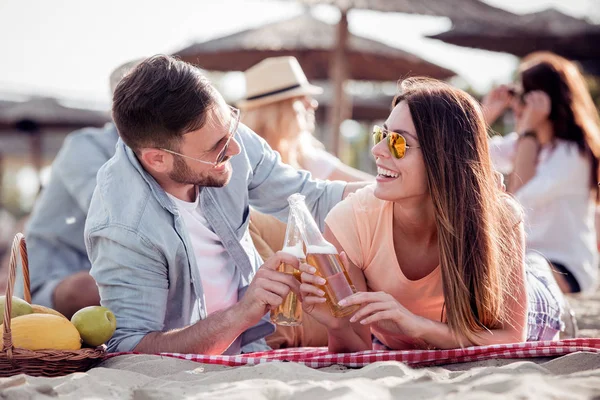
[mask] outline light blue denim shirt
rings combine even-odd
[[[176,206],[153,178],[142,167],[131,149],[119,140],[115,156],[100,169],[85,229],[86,246],[92,264],[91,273],[98,285],[102,304],[113,311],[117,320],[117,330],[108,344],[109,351],[132,351],[146,334],[156,331],[165,331],[190,325],[197,315],[201,320],[207,317],[204,294],[199,269],[204,261],[195,257],[183,220]],[[299,171],[282,163],[278,154],[271,149],[265,141],[245,126],[240,125],[235,137],[241,148],[241,153],[231,159],[233,174],[229,184],[221,188],[203,187],[200,191],[200,206],[213,231],[219,236],[241,276],[240,298],[262,262],[248,234],[249,206],[285,221],[288,213],[288,195],[299,192],[306,196],[307,204],[322,229],[327,212],[342,198],[345,182],[312,181],[309,172]],[[275,330],[266,315],[261,322],[241,335],[225,353],[235,353],[245,346],[262,339]]]
[[[53,308],[53,294],[57,284],[70,275],[82,271],[89,271],[91,265],[88,258],[84,241],[84,229],[86,217],[96,183],[96,175],[101,166],[114,155],[118,134],[114,125],[110,123],[101,128],[87,128],[71,133],[65,140],[53,163],[49,182],[43,189],[35,205],[25,231],[28,248],[28,256],[31,282],[32,300],[36,304]],[[18,290],[18,295],[22,295],[22,283],[15,286]]]

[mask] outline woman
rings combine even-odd
[[[479,105],[469,95],[444,83],[432,80],[414,78],[403,81],[402,92],[394,99],[392,112],[383,127],[374,129],[375,146],[371,149],[379,169],[376,184],[357,192],[336,206],[327,217],[325,235],[328,240],[347,255],[342,257],[358,293],[345,299],[345,304],[361,306],[350,318],[334,319],[324,303],[323,292],[316,286],[324,283],[307,264],[302,264],[302,290],[304,310],[327,327],[330,352],[367,350],[372,348],[372,335],[390,349],[402,349],[418,347],[447,349],[473,345],[485,345],[533,340],[553,339],[560,330],[561,294],[553,281],[547,264],[540,263],[526,267],[523,242],[524,238],[520,210],[514,201],[498,187],[489,155],[486,127]]]
[[[593,291],[598,282],[598,251],[595,224],[595,214],[598,178],[598,157],[600,153],[600,119],[590,96],[583,77],[574,64],[563,58],[547,52],[532,53],[524,59],[519,69],[519,82],[518,88],[500,87],[487,96],[483,103],[488,123],[492,123],[510,104],[515,115],[517,131],[504,137],[497,136],[492,139],[491,152],[493,160],[499,170],[510,175],[508,188],[524,207],[527,232],[527,249],[537,251],[550,260],[557,281],[562,291],[568,293]]]
[[[297,60],[293,57],[273,57],[264,60],[245,71],[247,94],[246,100],[238,102],[237,106],[242,110],[242,122],[263,137],[273,149],[279,152],[283,162],[300,169],[308,170],[317,179],[341,180],[350,182],[373,180],[373,176],[344,164],[336,157],[325,151],[324,147],[312,134],[315,129],[315,113],[318,103],[312,96],[323,92],[321,88],[309,84]]]

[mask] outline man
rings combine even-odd
[[[299,283],[290,275],[277,272],[277,266],[284,261],[297,266],[297,259],[279,252],[260,267],[261,261],[248,232],[249,204],[262,212],[286,219],[288,211],[287,196],[297,192],[302,193],[321,226],[328,211],[344,194],[364,185],[335,182],[312,181],[308,173],[298,171],[281,163],[279,156],[261,138],[239,122],[239,111],[228,106],[199,70],[188,64],[167,56],[154,56],[142,62],[121,80],[116,89],[113,100],[113,117],[121,138],[114,157],[101,168],[85,228],[86,245],[92,265],[91,273],[98,285],[102,304],[115,312],[118,328],[108,344],[109,351],[166,352],[217,354],[267,349],[264,337],[274,330],[265,313],[279,305],[290,290],[298,290]]]
[[[83,237],[86,216],[96,183],[96,175],[100,167],[113,156],[118,138],[116,128],[111,122],[100,128],[87,128],[71,133],[65,140],[52,165],[51,179],[36,203],[26,228],[26,234],[31,281],[32,299],[34,303],[53,308],[69,317],[83,307],[99,304],[99,294],[94,280],[89,274],[90,264],[86,251]],[[125,72],[138,62],[133,61],[124,64],[115,69],[110,77],[111,94]],[[19,291],[23,285],[17,285]]]

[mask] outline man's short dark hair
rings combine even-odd
[[[112,113],[114,122],[123,141],[135,151],[147,147],[165,148],[178,150],[179,139],[186,133],[202,128],[206,122],[208,110],[216,105],[216,91],[199,69],[190,64],[166,55],[157,55],[144,60],[128,73],[119,83],[114,91]]]

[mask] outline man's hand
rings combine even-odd
[[[250,326],[256,324],[266,313],[282,304],[285,298],[291,290],[298,294],[300,283],[290,274],[279,272],[276,270],[282,262],[290,265],[297,269],[299,268],[299,264],[298,259],[294,256],[280,251],[271,257],[260,267],[243,297],[237,304],[241,312],[241,317]]]

